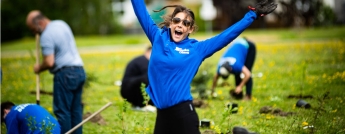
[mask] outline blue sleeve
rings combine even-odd
[[[19,131],[20,129],[18,125],[18,122],[16,117],[11,117],[7,120],[6,121],[7,134],[19,134]]]
[[[50,36],[46,35],[51,33],[49,33],[42,35],[40,39],[40,43],[43,55],[46,56],[53,54],[54,54],[54,41],[50,38],[55,36]]]
[[[252,11],[249,11],[241,20],[234,24],[230,27],[225,30],[221,33],[211,38],[198,42],[200,43],[198,46],[199,52],[206,57],[204,58],[206,58],[210,56],[214,53],[220,50],[224,47],[226,46],[243,32],[246,28],[252,24],[252,23],[256,18],[256,13]]]
[[[147,11],[146,6],[144,2],[144,0],[131,0],[132,5],[135,13],[143,30],[147,36],[148,38],[151,42],[152,43],[154,39],[155,35],[159,28],[158,27],[154,22]]]

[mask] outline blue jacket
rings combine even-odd
[[[59,124],[57,120],[47,111],[42,107],[38,105],[34,104],[20,104],[22,105],[13,106],[10,111],[7,115],[5,119],[5,122],[8,134],[38,134],[45,133],[60,134],[61,129]]]
[[[248,51],[249,45],[247,41],[243,38],[239,38],[235,40],[234,40],[232,44],[225,52],[220,60],[218,64],[217,72],[219,73],[219,69],[221,65],[222,65],[226,62],[229,62],[229,64],[232,68],[232,69],[231,73],[236,74],[240,74],[242,71],[243,66],[244,66]]]
[[[148,76],[150,83],[146,89],[147,92],[153,102],[158,109],[165,109],[185,101],[193,100],[190,90],[190,84],[192,80],[197,72],[199,67],[204,60],[223,48],[245,30],[255,19],[256,15],[253,11],[249,11],[244,18],[221,33],[211,38],[202,41],[198,41],[194,39],[187,38],[182,41],[177,43],[170,39],[170,29],[166,27],[160,28],[153,21],[147,11],[144,0],[131,0],[135,13],[143,30],[152,44],[152,51],[148,71]]]

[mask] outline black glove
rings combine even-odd
[[[257,16],[257,18],[261,16],[267,15],[268,14],[272,12],[277,8],[277,4],[275,4],[272,2],[273,3],[268,3],[268,0],[262,0],[261,2],[257,3],[254,7],[248,6],[249,9],[255,12],[256,12]]]

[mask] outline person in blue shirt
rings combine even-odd
[[[251,75],[251,71],[255,60],[256,52],[256,48],[254,43],[245,38],[238,38],[232,42],[232,44],[225,52],[221,58],[218,64],[217,71],[216,75],[214,76],[211,94],[214,95],[214,90],[216,87],[218,79],[221,77],[226,80],[229,76],[230,74],[234,74],[235,78],[236,87],[234,91],[230,91],[231,95],[236,99],[242,99],[243,95],[242,91],[244,84],[246,87],[246,92],[245,99],[247,100],[251,100],[253,81]],[[241,74],[245,75],[244,76],[243,79],[241,78]]]
[[[152,45],[152,51],[148,68],[148,77],[150,82],[146,89],[146,91],[157,108],[157,114],[154,132],[156,134],[178,133],[181,134],[185,133],[188,134],[200,133],[199,128],[199,119],[192,102],[193,98],[190,89],[190,85],[202,62],[209,57],[226,46],[249,26],[251,25],[253,21],[259,17],[272,12],[278,6],[273,3],[268,3],[267,0],[259,3],[255,6],[239,21],[219,34],[206,40],[200,41],[189,38],[190,34],[196,31],[195,17],[193,11],[181,5],[172,5],[166,6],[156,12],[158,12],[170,7],[175,8],[172,14],[164,17],[164,21],[158,26],[154,23],[145,6],[144,0],[131,0],[132,6],[142,28]]]
[[[60,126],[57,120],[46,110],[42,107],[36,104],[24,104],[16,105],[12,102],[8,101],[1,103],[1,123],[5,122],[8,134],[36,134],[40,133],[49,134],[60,134],[61,130]]]
[[[42,52],[42,61],[38,64],[34,64],[33,68],[34,74],[39,74],[45,71],[49,70],[50,73],[54,75],[53,82],[53,111],[61,126],[61,132],[65,133],[77,125],[82,122],[83,110],[82,97],[83,87],[86,80],[86,74],[83,61],[78,51],[76,42],[71,28],[64,20],[51,20],[40,11],[38,10],[33,10],[28,13],[26,20],[26,23],[29,29],[34,33],[39,35],[39,42]],[[74,130],[74,134],[82,134],[82,126]]]

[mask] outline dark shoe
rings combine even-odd
[[[258,133],[253,133],[248,131],[246,128],[240,127],[235,126],[232,131],[233,133],[234,134],[256,134]]]

